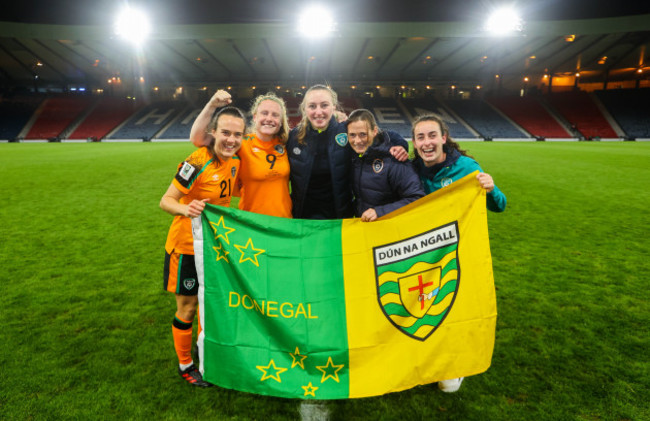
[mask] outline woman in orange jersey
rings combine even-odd
[[[190,218],[199,216],[207,203],[229,207],[240,166],[240,161],[236,154],[240,148],[245,129],[245,117],[240,109],[233,107],[225,107],[213,118],[208,127],[212,139],[209,144],[196,150],[183,162],[179,164],[177,172],[171,184],[160,201],[160,208],[174,216],[165,245],[164,289],[176,294],[177,309],[172,324],[174,345],[179,361],[179,373],[183,379],[195,386],[206,387],[210,385],[202,379],[202,375],[194,364],[191,353],[192,343],[192,326],[196,313],[198,301],[198,278],[194,261],[193,241]]]
[[[239,183],[241,199],[239,203],[239,209],[274,216],[290,218],[292,213],[292,204],[289,191],[289,164],[286,146],[289,130],[286,108],[284,100],[271,93],[256,97],[251,108],[254,131],[243,138],[242,146],[238,154],[241,160]],[[231,103],[231,96],[227,91],[219,90],[213,96],[194,122],[189,138],[197,147],[205,144],[211,139],[205,128],[210,117],[217,108]]]

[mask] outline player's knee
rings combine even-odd
[[[197,308],[198,300],[191,299],[197,297],[182,297],[185,299],[178,300],[177,305],[177,312],[179,316],[183,319],[188,321],[192,321],[195,317]]]

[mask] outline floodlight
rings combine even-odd
[[[514,9],[510,8],[503,8],[494,11],[488,19],[485,25],[485,29],[495,35],[499,36],[503,36],[511,34],[515,32],[521,32],[523,29],[523,21]]]
[[[134,9],[127,6],[119,13],[115,23],[115,33],[119,36],[137,45],[140,44],[146,40],[151,30],[151,26],[148,18],[145,13],[138,9]]]
[[[336,24],[330,11],[321,6],[311,6],[303,11],[298,20],[298,31],[305,36],[311,38],[323,38],[329,36],[334,31]]]

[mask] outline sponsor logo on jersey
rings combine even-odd
[[[219,175],[217,174],[213,174],[212,177],[213,180],[216,181],[219,179]]]
[[[379,173],[383,170],[384,164],[382,159],[375,159],[373,162],[372,166],[373,170],[375,173]]]
[[[179,176],[186,181],[189,180],[192,175],[195,171],[195,167],[188,163],[189,162],[184,162],[179,172]]]
[[[252,152],[259,152],[262,150],[258,149],[260,148],[254,147],[252,148]]]
[[[183,284],[186,289],[188,290],[192,290],[196,284],[196,279],[192,278],[187,278],[183,280]]]
[[[274,148],[277,153],[282,154],[285,152],[284,146],[282,145],[275,145]]]
[[[347,133],[341,133],[335,136],[335,140],[338,145],[342,147],[346,146],[348,143],[348,138]]]

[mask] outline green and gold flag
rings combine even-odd
[[[193,219],[195,256],[199,278],[199,310],[203,329],[199,337],[200,368],[206,380],[222,387],[272,396],[312,399],[336,399],[375,396],[441,380],[485,372],[490,365],[495,339],[496,303],[488,236],[485,195],[474,173],[370,224],[357,219],[316,221],[285,219],[208,205],[200,218]]]

